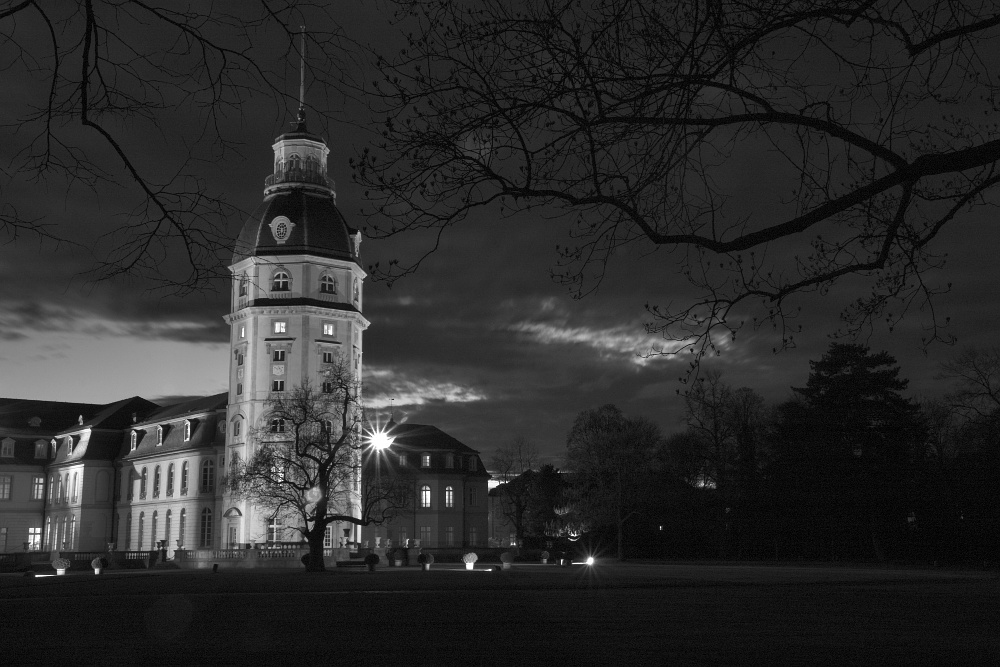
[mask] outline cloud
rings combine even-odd
[[[370,408],[381,409],[389,407],[421,406],[431,403],[468,403],[488,400],[487,394],[468,383],[462,383],[425,377],[418,374],[412,374],[405,370],[385,367],[373,367],[369,365],[365,370],[365,391],[366,403]]]

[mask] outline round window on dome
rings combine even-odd
[[[275,241],[279,244],[283,244],[290,236],[295,224],[284,216],[277,216],[272,221],[269,226]]]

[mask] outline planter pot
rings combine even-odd
[[[62,576],[60,575],[65,575],[66,571],[66,569],[57,569],[56,571],[57,575]]]
[[[541,559],[541,564],[547,564],[548,560],[549,559]]]
[[[94,571],[95,575],[100,575],[102,572],[102,568],[94,568]]]
[[[403,563],[402,560],[395,560],[394,563],[395,567],[402,567]]]
[[[467,570],[472,570],[474,566],[474,563],[465,563],[465,566]]]
[[[507,570],[511,569],[511,563],[505,562],[502,563],[502,568],[503,570]]]
[[[422,565],[422,570],[425,571],[429,571],[430,569],[430,563],[425,563],[423,564]]]

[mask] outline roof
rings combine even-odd
[[[228,403],[228,392],[195,398],[162,408],[150,414],[143,420],[125,431],[124,436],[117,440],[119,457],[126,460],[184,450],[214,447],[222,436],[218,429],[218,414],[226,410]],[[176,423],[187,419],[191,421],[190,439],[184,440],[184,425]],[[157,430],[158,425],[164,427],[162,444],[157,444]],[[137,445],[135,450],[131,451],[131,434],[136,431]]]
[[[270,193],[249,217],[240,233],[235,246],[233,258],[234,264],[249,257],[308,254],[323,257],[358,262],[353,250],[350,235],[356,232],[349,227],[334,201],[332,194],[323,194],[314,190],[294,187]],[[271,228],[272,222],[281,217],[287,218],[291,228],[283,242],[277,240]]]
[[[0,398],[0,429],[10,429],[27,433],[51,434],[67,428],[78,423],[79,416],[83,415],[86,420],[101,410],[105,406],[98,404],[4,398]],[[30,421],[36,416],[40,419],[38,427],[31,426]]]
[[[434,426],[408,423],[399,424],[391,421],[387,426],[386,431],[393,439],[393,446],[399,445],[408,449],[421,449],[443,451],[449,451],[470,454],[478,454],[478,451],[471,448]]]

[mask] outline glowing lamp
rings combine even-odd
[[[371,434],[370,441],[372,446],[378,450],[383,450],[389,447],[394,440],[383,431],[377,431]]]
[[[586,560],[586,565],[591,566],[594,564],[595,560],[593,556],[588,556]]]

